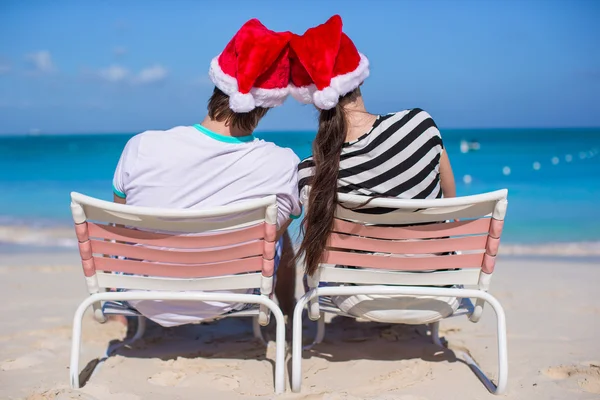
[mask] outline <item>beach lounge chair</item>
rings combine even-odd
[[[74,315],[70,369],[70,383],[73,388],[79,388],[79,360],[82,318],[87,308],[92,306],[95,318],[100,322],[106,321],[106,314],[119,314],[139,317],[138,329],[132,340],[139,339],[143,334],[146,320],[133,309],[123,306],[123,302],[130,300],[167,300],[212,301],[252,304],[256,306],[243,311],[228,313],[220,317],[245,316],[254,318],[254,335],[261,339],[260,325],[267,325],[272,311],[276,321],[275,391],[280,394],[284,389],[285,326],[281,309],[272,301],[277,212],[276,195],[232,205],[203,210],[183,210],[137,207],[107,202],[76,193],[71,193],[71,206],[85,278],[90,295],[79,306]],[[244,289],[259,288],[260,294],[211,293],[207,291]]]
[[[308,279],[309,290],[298,302],[294,312],[293,331],[292,390],[297,392],[301,389],[302,335],[302,316],[304,307],[308,306],[309,319],[318,321],[317,334],[313,345],[322,342],[325,329],[324,314],[329,313],[356,318],[352,310],[343,311],[333,299],[362,295],[369,296],[386,295],[433,296],[459,299],[460,307],[451,309],[450,313],[441,318],[466,314],[473,323],[479,321],[486,301],[494,310],[497,318],[498,380],[496,386],[485,376],[477,364],[465,353],[461,355],[492,393],[501,394],[506,390],[508,369],[505,313],[501,305],[488,291],[494,267],[507,206],[507,189],[473,196],[427,200],[412,200],[377,198],[366,204],[368,197],[343,194],[338,194],[339,203],[345,205],[337,207],[335,221],[324,257],[317,273]],[[432,320],[430,324],[431,340],[442,347],[438,334],[439,320]],[[354,210],[381,207],[394,210],[386,214],[359,213]],[[386,321],[381,312],[378,316],[379,322],[403,322],[398,320]],[[477,289],[465,289],[462,285],[472,285]],[[469,299],[477,299],[474,307]]]

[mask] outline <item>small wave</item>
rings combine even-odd
[[[0,243],[41,247],[66,248],[77,248],[77,242],[74,231],[72,227],[33,227],[9,225],[0,225]],[[598,242],[577,242],[526,244],[505,243],[500,246],[500,255],[556,256],[581,257],[600,256],[600,241]]]
[[[77,248],[77,241],[74,232],[72,228],[33,228],[21,226],[8,225],[0,226],[0,242],[5,244],[28,245],[39,247],[66,248]]]
[[[499,252],[502,255],[524,255],[547,256],[589,257],[592,256],[600,256],[600,242],[558,242],[556,243],[530,244],[501,244]]]

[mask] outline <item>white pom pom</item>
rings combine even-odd
[[[315,84],[310,84],[312,85],[301,87],[297,87],[290,84],[289,89],[291,94],[295,99],[301,103],[306,104],[313,104],[313,95],[316,90]]]
[[[336,90],[331,87],[327,87],[322,90],[317,91],[313,94],[313,98],[315,106],[323,110],[328,110],[334,108],[337,104],[339,100],[340,95]]]
[[[237,92],[230,96],[229,103],[231,110],[237,113],[244,113],[248,112],[252,110],[256,107],[254,97],[249,93],[244,94]]]

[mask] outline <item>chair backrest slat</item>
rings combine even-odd
[[[168,279],[154,276],[128,275],[124,275],[111,273],[98,272],[97,275],[98,282],[100,287],[118,287],[123,286],[130,289],[139,290],[176,291],[201,290],[228,290],[245,289],[253,287],[257,281],[257,274],[249,274],[223,275],[211,277],[203,277],[200,279],[194,279],[186,277],[180,278],[169,277]]]
[[[487,241],[487,235],[483,235],[454,238],[423,240],[412,240],[394,241],[368,238],[336,233],[332,233],[329,239],[328,246],[332,248],[351,250],[358,250],[376,252],[382,252],[398,254],[431,254],[455,251],[470,251],[479,250],[484,251]]]
[[[363,223],[381,225],[391,225],[412,224],[436,222],[453,219],[476,218],[491,215],[494,209],[495,204],[494,200],[486,202],[466,205],[430,208],[420,210],[415,208],[410,209],[401,209],[383,214],[372,214],[362,213],[347,209],[343,207],[338,207],[336,213],[337,218],[348,220],[359,221]],[[375,201],[369,203],[369,207],[364,209],[372,208]]]
[[[159,277],[190,278],[197,278],[210,277],[248,272],[260,272],[263,265],[263,260],[261,256],[244,259],[233,260],[217,263],[193,264],[165,264],[101,257],[93,257],[95,267],[97,271],[125,273],[154,276]]]
[[[233,205],[217,207],[208,210],[188,209],[162,209],[146,207],[128,206],[104,201],[77,193],[71,193],[72,203],[78,207],[72,211],[76,223],[80,223],[86,220],[98,221],[122,225],[130,227],[159,231],[197,233],[238,228],[258,224],[265,220],[265,209],[271,205],[276,205],[276,196],[268,196],[262,199],[250,200]]]
[[[419,271],[461,268],[481,268],[484,254],[482,253],[472,254],[446,255],[423,257],[398,257],[356,253],[328,250],[323,257],[322,263],[327,264],[335,264],[343,266],[348,266],[405,271]]]
[[[480,273],[479,269],[472,268],[456,270],[440,271],[433,273],[416,273],[412,271],[405,272],[392,270],[368,269],[337,268],[333,266],[323,265],[320,272],[320,280],[327,282],[349,283],[374,284],[382,284],[382,282],[391,285],[395,284],[400,285],[455,285],[459,284],[468,285],[477,285],[479,279]]]
[[[113,226],[88,222],[89,236],[93,238],[131,242],[147,245],[180,248],[187,248],[198,249],[208,247],[226,246],[263,238],[265,231],[264,223],[231,231],[225,231],[218,233],[207,235],[176,235],[139,230],[120,226]]]
[[[376,226],[371,226],[338,219],[334,219],[333,231],[371,238],[396,240],[411,239],[424,239],[463,235],[487,234],[490,228],[490,218],[478,218],[480,219],[458,221],[454,222],[443,222],[419,225],[400,227]]]
[[[263,241],[259,241],[249,242],[244,244],[211,250],[193,251],[189,250],[183,251],[171,249],[160,249],[143,246],[134,246],[126,244],[105,241],[91,240],[92,253],[107,256],[119,256],[152,262],[197,264],[218,262],[233,259],[240,259],[255,256],[262,256],[264,247]]]
[[[191,217],[177,220],[166,217],[152,216],[141,216],[133,214],[128,214],[120,211],[104,210],[96,208],[89,208],[85,210],[87,218],[91,220],[96,220],[138,228],[145,229],[152,229],[162,231],[166,231],[190,233],[200,233],[247,226],[260,223],[264,218],[264,214],[262,210],[252,210],[241,215],[225,219],[221,217],[207,218]]]

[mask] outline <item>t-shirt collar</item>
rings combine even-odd
[[[245,136],[227,136],[216,133],[199,124],[196,124],[192,126],[202,133],[211,138],[218,141],[226,143],[245,143],[250,142],[255,140],[255,138],[252,134]]]

